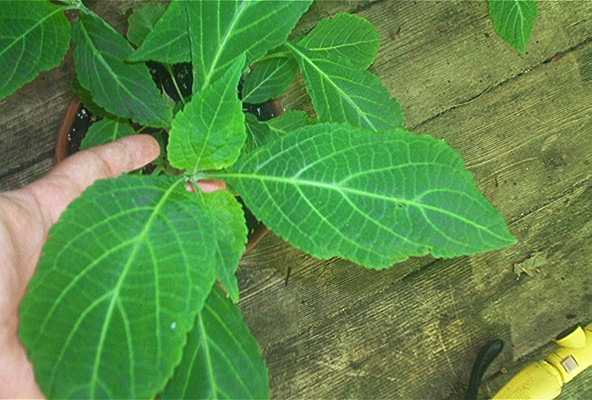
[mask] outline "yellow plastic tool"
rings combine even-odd
[[[492,399],[496,400],[504,400],[515,399],[528,400],[532,399],[541,400],[551,400],[556,398],[561,392],[563,386],[588,367],[592,365],[592,323],[583,328],[579,326],[561,338],[555,340],[556,346],[552,352],[543,360],[534,362],[528,365],[510,380]]]

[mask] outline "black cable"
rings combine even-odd
[[[477,400],[477,398],[482,379],[485,372],[494,359],[499,355],[505,345],[501,339],[492,340],[482,347],[473,365],[470,378],[469,385],[465,394],[465,400]]]

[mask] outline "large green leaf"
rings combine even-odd
[[[51,4],[47,1],[21,0],[2,1],[0,8],[0,100],[10,95],[23,85],[33,80],[40,72],[48,70],[59,65],[68,49],[70,40],[70,26],[64,14],[64,8]]]
[[[143,40],[141,46],[128,58],[132,61],[146,61],[150,60],[168,64],[172,64],[191,61],[187,17],[183,0],[172,0],[163,15],[156,23],[154,27]]]
[[[379,35],[375,28],[370,22],[365,19],[355,15],[344,13],[339,13],[333,18],[321,20],[311,32],[298,42],[298,45],[306,49],[317,56],[331,59],[343,62],[348,62],[359,68],[365,69],[372,64],[377,54],[380,43]]]
[[[304,251],[323,259],[339,256],[372,268],[386,267],[412,256],[420,256],[430,253],[437,257],[449,257],[472,254],[505,247],[515,242],[501,216],[478,190],[470,173],[464,169],[461,157],[443,142],[427,136],[411,134],[402,129],[384,133],[378,133],[338,124],[319,124],[302,128],[267,144],[242,158],[230,171],[212,175],[228,181],[240,194],[254,214],[276,233]]]
[[[182,111],[177,113],[173,121],[168,146],[168,157],[171,164],[177,168],[191,170],[219,169],[232,164],[238,157],[245,140],[244,116],[237,88],[245,60],[244,55],[237,59],[227,71],[223,77],[192,98]]]
[[[219,290],[213,289],[201,313],[197,316],[194,328],[189,334],[182,361],[161,397],[163,399],[269,399],[268,372],[259,347],[244,321],[238,307],[223,297]]]
[[[99,181],[86,190],[81,197],[73,202],[50,232],[39,265],[21,305],[20,316],[20,337],[34,366],[36,380],[48,398],[153,398],[165,385],[181,358],[186,336],[210,292],[215,279],[213,242],[211,221],[200,196],[186,191],[183,178],[123,176],[115,179]]]
[[[325,122],[346,122],[354,126],[372,129],[377,131],[399,127],[404,125],[404,115],[400,106],[375,75],[351,66],[344,62],[337,61],[323,57],[322,53],[311,52],[296,45],[287,45],[298,59],[305,78],[307,88],[320,121]]]
[[[289,34],[301,16],[311,4],[313,0],[300,0],[282,1],[268,0],[254,1],[232,0],[211,0],[207,1],[186,2],[191,42],[191,51],[194,70],[194,92],[201,90],[222,76],[226,70],[239,55],[246,52],[247,64],[266,54],[270,50],[285,42]]]
[[[81,15],[79,21],[74,24],[74,39],[76,46],[74,58],[78,80],[82,86],[91,92],[94,101],[108,112],[123,118],[129,118],[144,125],[158,127],[169,127],[172,116],[171,106],[160,93],[152,79],[146,65],[130,64],[125,61],[133,50],[128,41],[100,18],[88,15]]]
[[[298,67],[296,60],[290,57],[274,57],[257,63],[252,66],[250,71],[244,78],[242,90],[242,100],[247,103],[258,104],[280,96],[285,92],[295,79]]]
[[[217,274],[218,279],[224,287],[232,301],[238,302],[239,298],[239,289],[235,273],[238,267],[240,259],[244,252],[248,232],[244,215],[241,205],[231,193],[227,191],[216,191],[216,192],[204,194],[205,203],[211,215],[216,239],[216,247],[215,251]]]
[[[136,46],[140,46],[148,34],[153,30],[155,25],[164,13],[166,9],[165,5],[158,3],[145,3],[135,9],[128,19],[128,29],[127,36],[130,42]]]
[[[113,119],[106,117],[99,121],[92,124],[88,130],[80,145],[81,150],[95,146],[112,142],[118,139],[134,134],[135,132],[132,126],[125,121]]]
[[[532,34],[537,16],[537,0],[488,0],[489,9],[489,13],[496,31],[500,36],[520,53],[522,54],[526,52],[528,42]]]

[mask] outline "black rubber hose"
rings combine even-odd
[[[479,390],[483,376],[489,366],[493,361],[501,352],[504,346],[504,342],[500,339],[492,340],[482,347],[475,361],[471,372],[469,384],[465,396],[465,400],[477,400]]]

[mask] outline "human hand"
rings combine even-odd
[[[80,152],[62,162],[45,177],[19,190],[0,194],[0,398],[38,398],[43,396],[35,381],[32,367],[18,338],[18,307],[41,254],[41,250],[51,226],[56,223],[65,208],[96,180],[117,176],[142,167],[156,158],[160,151],[158,143],[149,135],[134,135],[112,143]],[[223,188],[223,183],[199,183],[203,191],[211,191]]]

